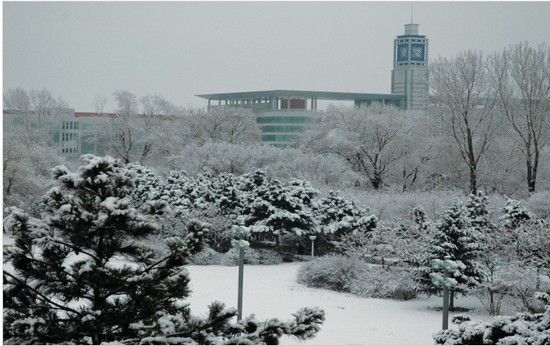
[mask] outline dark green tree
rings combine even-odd
[[[231,320],[237,315],[235,309],[227,309],[220,303],[212,303],[207,319],[193,317],[184,301],[189,294],[189,277],[184,267],[188,257],[202,249],[209,230],[202,222],[190,222],[185,237],[172,237],[167,239],[164,251],[155,250],[148,245],[148,237],[158,229],[157,219],[169,211],[164,201],[146,202],[139,210],[133,206],[129,197],[135,186],[134,176],[121,162],[110,157],[83,155],[84,164],[74,173],[61,165],[53,169],[56,185],[42,199],[44,214],[39,218],[33,218],[19,208],[12,208],[4,220],[4,230],[16,237],[15,246],[4,253],[4,342],[20,344],[100,344],[106,342],[129,343],[155,343],[168,344],[275,343],[285,334],[304,339],[313,337],[324,319],[324,312],[318,309],[301,309],[290,323],[273,320],[261,323],[250,317],[234,324]]]
[[[354,201],[342,198],[337,191],[331,190],[327,196],[317,201],[314,206],[315,215],[318,220],[321,232],[325,234],[331,240],[338,240],[344,235],[348,234],[357,229],[368,227],[371,221],[370,215],[368,215],[368,208],[357,205]]]
[[[510,198],[506,198],[506,203],[502,210],[503,214],[501,218],[504,227],[511,229],[514,229],[518,227],[523,223],[528,221],[534,219],[534,215],[525,208],[520,201],[515,200]]]
[[[312,203],[314,198],[319,192],[313,188],[309,183],[297,179],[293,179],[286,185],[276,179],[266,181],[262,181],[260,185],[252,192],[246,193],[244,197],[245,203],[241,211],[246,226],[249,226],[254,237],[265,236],[275,240],[277,245],[279,244],[279,236],[288,233],[293,233],[299,236],[310,234],[318,232],[317,226],[312,209]]]
[[[427,247],[427,253],[421,261],[418,267],[413,270],[413,278],[417,282],[419,291],[432,294],[440,293],[441,289],[432,285],[430,275],[433,271],[431,264],[431,259],[444,259],[445,256],[450,256],[451,260],[461,263],[461,267],[454,275],[454,279],[458,281],[458,287],[451,291],[450,309],[454,309],[454,297],[456,292],[465,293],[471,287],[478,285],[482,278],[482,274],[475,261],[479,255],[481,248],[479,242],[481,238],[472,226],[468,216],[468,211],[465,205],[458,201],[444,212],[437,221],[435,228],[431,234],[431,238]]]
[[[471,194],[466,202],[467,216],[470,222],[470,226],[474,228],[475,231],[482,233],[489,231],[494,229],[495,227],[489,219],[489,214],[487,209],[488,198],[485,194],[480,193],[477,195]]]

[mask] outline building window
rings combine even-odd
[[[312,121],[312,118],[308,117],[296,116],[298,117],[278,116],[269,116],[267,117],[259,117],[257,118],[257,122],[261,124],[280,123],[308,123]]]
[[[79,150],[75,147],[63,147],[61,151],[62,151],[62,153],[66,154],[77,153],[78,151]]]
[[[78,139],[79,135],[76,133],[63,133],[62,136],[62,141],[65,142],[78,141]]]
[[[262,128],[262,132],[302,132],[306,129],[302,126],[263,126]]]
[[[296,140],[296,137],[292,135],[263,135],[262,137],[262,141],[292,141]]]
[[[62,129],[71,130],[77,130],[79,129],[79,125],[78,121],[64,121],[62,125]]]

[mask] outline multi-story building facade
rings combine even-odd
[[[262,133],[262,141],[278,147],[286,147],[294,145],[298,135],[306,129],[320,112],[317,105],[319,100],[346,101],[353,101],[356,106],[364,105],[381,104],[392,105],[403,108],[405,103],[404,95],[392,94],[376,94],[354,93],[309,91],[283,90],[270,90],[268,91],[259,91],[213,94],[196,95],[208,100],[208,110],[217,107],[240,107],[250,109],[254,112]]]
[[[28,125],[35,133],[49,133],[51,143],[50,144],[57,148],[59,154],[71,158],[78,158],[80,155],[90,153],[98,155],[104,155],[106,150],[106,144],[104,140],[94,140],[99,132],[97,130],[106,119],[112,119],[115,115],[114,113],[102,114],[101,118],[97,113],[91,112],[75,112],[71,107],[52,110],[45,121],[39,121],[37,115],[33,113],[25,114],[17,110],[3,110],[3,123],[5,132],[12,131],[16,131]]]
[[[405,95],[406,100],[405,109],[411,111],[424,111],[427,109],[429,93],[428,47],[429,49],[428,38],[424,35],[419,35],[419,24],[405,24],[405,30],[404,35],[397,36],[394,40],[393,69],[391,76],[391,90],[392,94],[400,94]]]
[[[405,24],[405,33],[394,38],[393,59],[393,68],[391,76],[391,94],[379,94],[280,90],[203,94],[197,96],[208,100],[208,109],[221,106],[230,107],[242,107],[250,109],[256,114],[257,121],[262,131],[262,141],[280,147],[292,146],[296,141],[297,136],[307,128],[315,117],[320,111],[317,106],[317,100],[342,101],[353,101],[356,106],[376,103],[393,105],[405,111],[427,111],[429,88],[428,53],[428,38],[418,33],[419,24]]]

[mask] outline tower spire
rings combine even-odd
[[[411,24],[413,24],[413,6],[411,6]]]

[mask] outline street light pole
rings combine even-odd
[[[314,242],[316,238],[317,237],[313,235],[308,237],[311,239],[311,257],[313,260],[314,256]]]
[[[449,289],[447,285],[443,284],[444,295],[443,300],[443,314],[442,329],[444,330],[448,329],[448,325],[449,305]],[[443,265],[444,276],[444,280],[449,277],[449,273],[447,269]],[[448,256],[444,257],[447,259]]]
[[[451,260],[451,256],[445,256],[443,260],[437,259],[433,259],[431,263],[434,270],[443,270],[443,278],[440,274],[434,273],[430,274],[432,283],[437,287],[443,287],[443,312],[442,329],[444,330],[448,329],[449,303],[449,294],[450,290],[457,286],[457,281],[449,276],[451,275],[449,274],[457,272],[459,266],[457,262]]]
[[[243,312],[243,293],[244,271],[244,249],[248,246],[248,242],[243,239],[245,235],[245,229],[243,225],[239,226],[232,226],[232,230],[234,234],[239,238],[232,240],[232,246],[239,246],[239,262],[238,285],[238,305],[237,303],[238,311],[238,320],[242,320]]]
[[[243,292],[244,270],[244,245],[240,239],[239,244],[239,261],[238,294],[238,321],[242,320],[243,302]],[[243,229],[239,227],[239,231]]]

